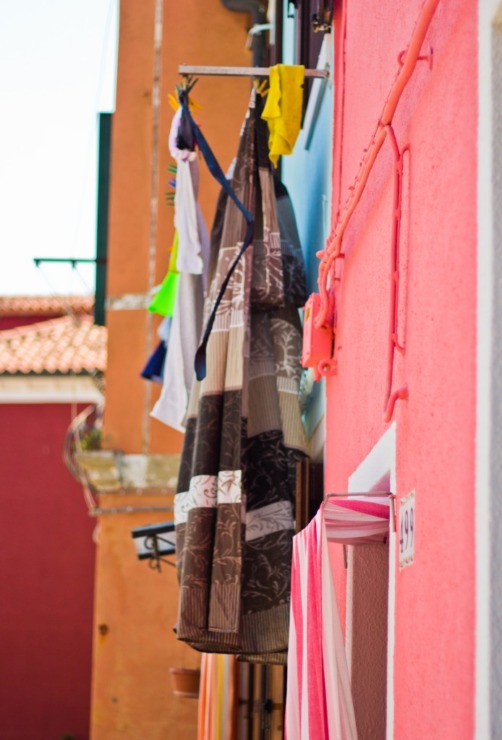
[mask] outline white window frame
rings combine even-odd
[[[394,421],[360,464],[348,478],[348,493],[370,492],[387,475],[390,479],[390,491],[395,494],[397,490],[396,479],[396,425]],[[391,522],[389,537],[388,607],[387,642],[387,689],[386,712],[386,740],[391,740],[394,735],[394,661],[395,639],[395,604],[397,535]],[[351,651],[352,637],[352,612],[350,608],[349,592],[347,598],[348,607],[346,617],[346,641],[348,653]],[[348,654],[349,666],[352,663]]]

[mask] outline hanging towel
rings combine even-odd
[[[287,65],[279,64],[270,68],[270,88],[262,117],[268,122],[270,158],[276,168],[280,155],[290,155],[293,151],[301,126],[303,103],[303,89],[305,69],[303,65]]]
[[[193,274],[202,274],[204,266],[201,243],[198,226],[198,213],[192,176],[198,177],[198,165],[196,161],[192,162],[179,160],[178,164],[175,195],[175,225],[179,235],[179,244],[176,268],[178,272],[185,272]]]
[[[174,315],[172,321],[169,343],[164,368],[162,392],[151,413],[152,417],[181,432],[185,431],[185,420],[190,392],[194,377],[194,357],[202,331],[203,309],[204,302],[202,276],[180,273],[179,284]]]
[[[291,594],[291,609],[285,725],[285,740],[357,740],[357,734],[345,648],[331,571],[323,506],[307,527],[294,537]]]
[[[176,267],[179,272],[186,272],[192,274],[205,274],[209,255],[209,241],[207,231],[197,199],[199,180],[199,168],[197,160],[197,153],[193,150],[194,144],[193,138],[187,128],[189,124],[181,107],[173,117],[169,137],[169,147],[171,155],[177,162],[177,168],[175,198],[175,224],[179,236]],[[189,145],[193,148],[180,148]]]
[[[329,541],[344,544],[387,543],[389,534],[390,508],[389,496],[375,497],[370,501],[350,496],[346,498],[329,498],[323,504],[326,533]]]
[[[177,565],[180,588],[177,636],[203,652],[239,653],[247,659],[285,661],[288,638],[291,556],[293,531],[296,463],[304,457],[306,443],[300,417],[298,394],[300,374],[301,331],[297,308],[290,303],[285,288],[281,245],[272,172],[268,156],[266,124],[260,119],[261,103],[253,96],[242,134],[231,188],[245,208],[253,211],[255,228],[251,248],[241,252],[248,226],[242,212],[231,197],[227,198],[214,277],[205,306],[206,323],[231,265],[236,265],[217,308],[207,344],[207,371],[203,380],[195,383],[191,394],[175,506],[177,542]]]
[[[177,128],[180,124],[182,112],[181,108],[174,118],[169,139],[171,155],[178,160],[176,195],[176,221],[178,237],[176,255],[177,285],[170,338],[164,368],[164,381],[161,394],[151,413],[152,417],[177,430],[183,431],[189,395],[194,375],[193,369],[194,359],[202,329],[204,297],[208,270],[210,245],[209,235],[197,199],[199,180],[199,164],[192,156],[196,152],[177,148]]]

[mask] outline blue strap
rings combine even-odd
[[[252,242],[254,229],[254,217],[237,197],[202,133],[192,117],[188,108],[186,95],[180,95],[180,102],[185,115],[191,126],[194,137],[207,165],[209,170],[238,208],[242,212],[247,224],[243,245],[231,264],[219,289],[203,334],[201,342],[196,352],[194,364],[196,377],[201,382],[206,376],[206,348],[215,320],[217,310],[236,267],[243,254]]]

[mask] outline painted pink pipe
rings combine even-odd
[[[330,308],[330,298],[327,285],[330,271],[336,258],[341,256],[342,238],[352,215],[362,196],[366,184],[377,156],[387,135],[387,126],[391,123],[397,106],[404,89],[414,71],[426,33],[440,0],[425,0],[400,68],[385,103],[375,132],[371,140],[357,176],[351,189],[352,193],[348,199],[343,212],[327,241],[326,249],[316,254],[322,260],[319,269],[318,283],[321,300],[320,310],[315,322],[318,329],[325,324]]]
[[[397,390],[390,395],[385,412],[384,421],[388,424],[391,420],[393,415],[395,404],[398,399],[403,400],[408,399],[408,388],[404,387]]]
[[[391,404],[395,350],[404,352],[404,346],[400,345],[398,337],[398,318],[400,247],[400,230],[402,210],[402,186],[403,164],[403,154],[399,149],[395,133],[390,123],[386,128],[392,148],[394,163],[393,212],[392,221],[391,274],[391,292],[389,326],[389,337],[386,392],[384,408],[386,422],[391,420],[396,398],[407,398],[407,391],[405,396],[392,394],[393,400]]]

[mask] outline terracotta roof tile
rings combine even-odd
[[[104,371],[106,366],[106,351],[107,331],[105,327],[94,325],[91,317],[84,315],[71,317],[66,316],[8,330],[0,331],[0,374],[58,374],[91,373],[97,370]]]
[[[72,313],[82,313],[91,314],[94,303],[94,295],[80,296],[73,296],[0,296],[0,315],[7,316],[37,316],[41,315],[52,316],[61,316]]]

